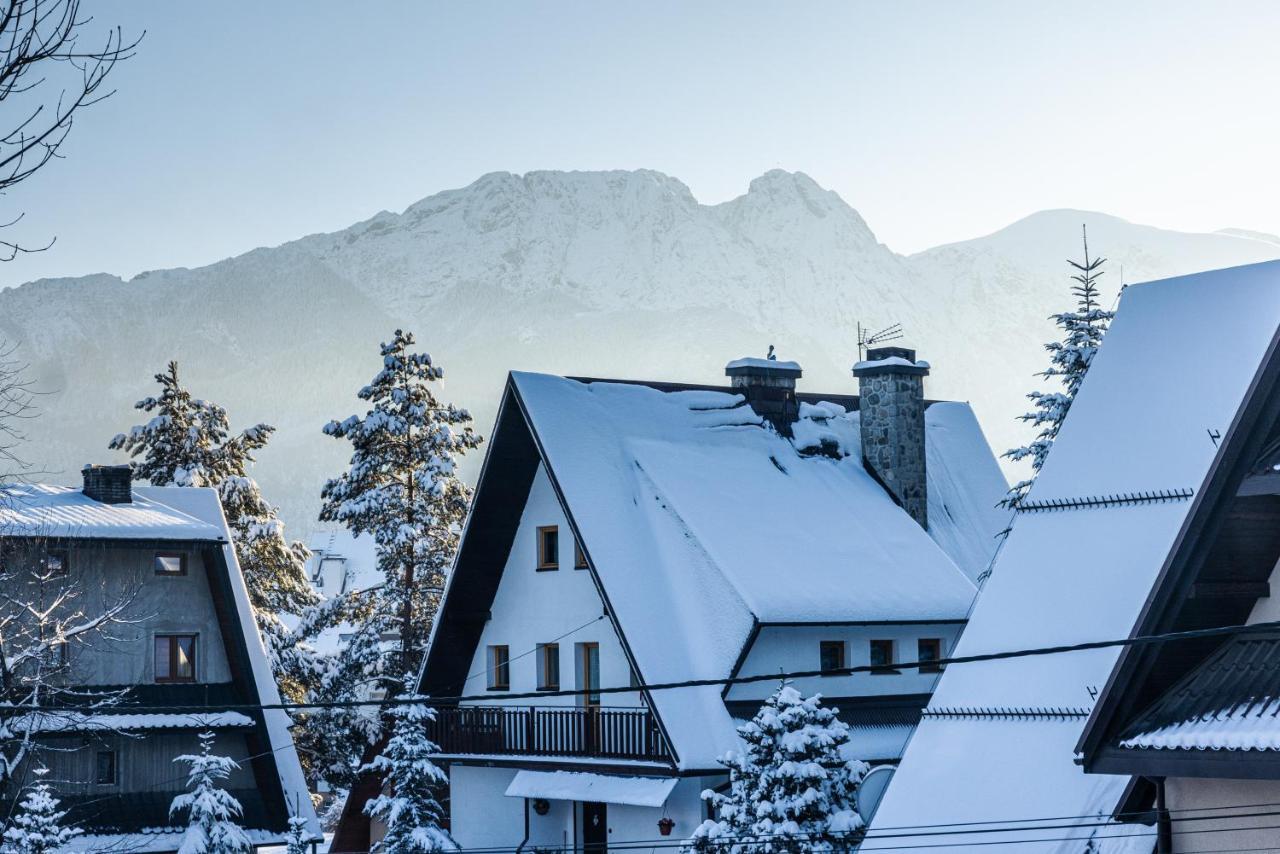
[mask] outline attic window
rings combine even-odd
[[[490,645],[488,649],[488,690],[505,691],[510,689],[510,662],[509,647],[505,645]]]
[[[66,549],[50,549],[45,554],[42,563],[42,568],[48,577],[63,577],[67,575],[69,570],[69,555]]]
[[[870,640],[870,663],[872,668],[871,673],[875,675],[882,675],[899,673],[894,667],[895,660],[893,640]]]
[[[941,639],[935,638],[920,638],[917,643],[917,660],[920,664],[917,670],[921,673],[941,673],[942,667],[936,663],[941,657]],[[929,664],[925,662],[936,662]]]
[[[587,569],[588,565],[586,556],[580,544],[575,541],[574,548],[574,569]]]
[[[186,682],[194,682],[196,678],[196,643],[197,639],[195,635],[155,635],[155,683]]]
[[[820,670],[826,672],[840,670],[846,666],[846,644],[842,641],[820,641]]]
[[[557,526],[542,526],[537,529],[538,560],[537,571],[543,571],[558,570],[558,551],[559,547]]]
[[[186,554],[174,552],[162,552],[156,554],[154,560],[154,574],[164,576],[182,576],[187,574],[186,561]]]

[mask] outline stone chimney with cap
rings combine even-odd
[[[727,364],[725,370],[735,391],[742,394],[753,410],[772,425],[780,435],[792,437],[792,426],[799,417],[799,408],[795,393],[796,380],[802,375],[800,364],[790,361],[780,361],[773,357],[773,348],[769,347],[769,358],[741,358]]]
[[[852,372],[859,384],[859,416],[863,462],[868,469],[920,525],[928,529],[923,379],[929,374],[929,363],[916,360],[915,350],[897,347],[868,348],[865,359],[854,366]]]
[[[129,465],[87,465],[82,469],[83,481],[83,494],[92,499],[107,504],[132,503],[131,484],[133,471]]]

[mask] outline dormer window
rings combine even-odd
[[[559,569],[558,558],[559,543],[557,526],[542,526],[537,529],[538,562],[537,571],[552,571]]]

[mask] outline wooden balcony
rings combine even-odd
[[[428,735],[444,755],[562,756],[651,761],[667,761],[670,753],[655,719],[649,709],[596,707],[461,706],[437,708],[435,720],[428,725]]]

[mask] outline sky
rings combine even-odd
[[[1280,50],[1280,2],[811,2],[803,4],[744,2],[371,2],[172,3],[167,0],[82,0],[97,26],[118,22],[127,36],[146,33],[137,54],[112,75],[117,93],[78,119],[60,160],[0,199],[4,219],[26,214],[6,235],[35,245],[57,237],[52,249],[0,265],[0,288],[47,277],[199,265],[311,233],[335,230],[498,170],[651,168],[678,177],[706,204],[745,193],[749,180],[772,168],[803,171],[857,208],[882,242],[902,253],[990,233],[1036,210],[1067,207],[1103,211],[1137,222],[1195,232],[1235,227],[1280,234]]]

